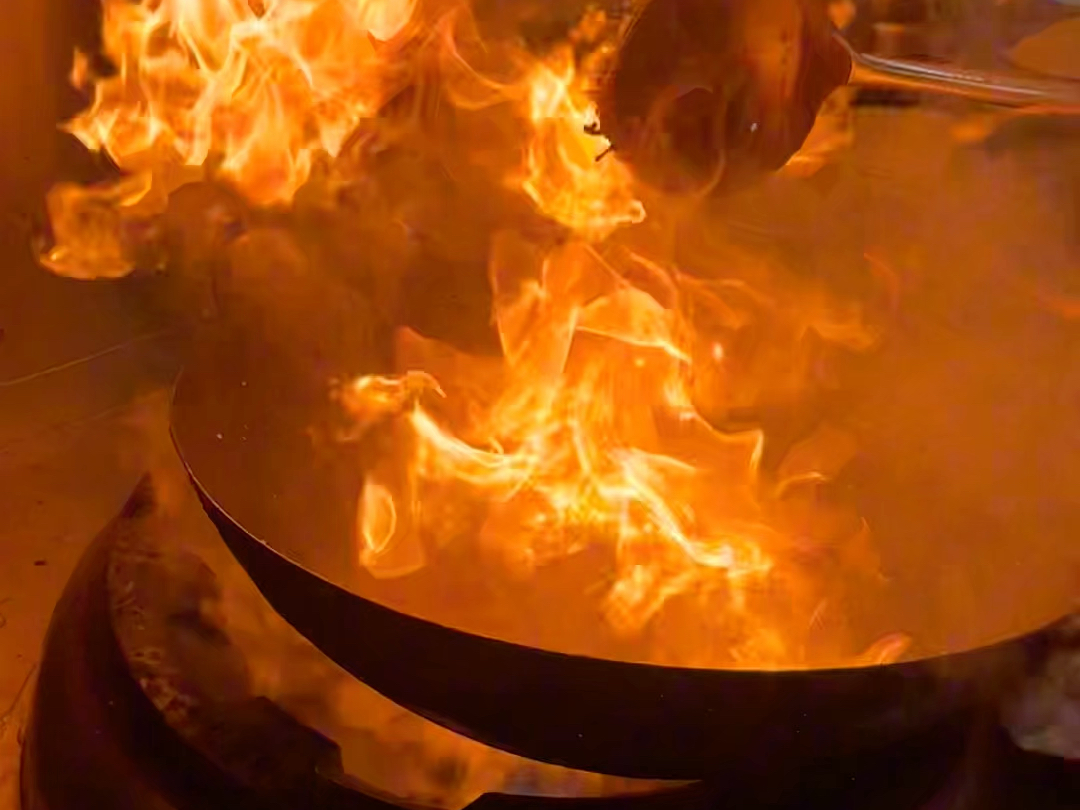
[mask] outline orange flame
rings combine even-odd
[[[593,96],[595,79],[601,74],[613,48],[617,29],[601,12],[589,12],[569,34],[568,41],[551,48],[541,59],[513,48],[491,49],[471,25],[472,18],[454,13],[444,18],[441,65],[451,100],[464,109],[485,109],[508,101],[515,105],[526,123],[523,165],[508,180],[512,186],[525,192],[542,214],[591,240],[602,240],[621,226],[639,223],[645,219],[645,208],[635,195],[631,172],[617,160],[605,158],[612,144],[596,130],[598,118]],[[484,68],[470,63],[470,55],[484,63]],[[584,49],[585,57],[575,53]]]
[[[47,202],[56,245],[40,260],[45,266],[62,275],[78,278],[117,278],[127,275],[131,269],[131,255],[124,233],[129,224],[160,210],[152,196],[151,177],[141,172],[113,183],[87,187],[67,183],[58,185],[51,190]]]
[[[445,15],[423,48],[408,48],[421,26],[415,0],[104,0],[104,43],[116,74],[96,75],[90,59],[77,54],[71,81],[93,91],[93,105],[68,126],[85,145],[108,155],[126,176],[98,187],[58,186],[48,200],[57,244],[43,260],[55,272],[83,277],[123,275],[131,270],[141,227],[167,211],[170,193],[191,180],[223,179],[256,206],[288,204],[324,156],[337,157],[347,140],[406,79],[422,101],[452,102],[452,115],[417,104],[418,114],[371,141],[446,138],[424,153],[488,171],[557,228],[542,228],[544,248],[517,232],[493,235],[488,265],[502,359],[472,357],[403,329],[397,359],[402,374],[362,377],[339,392],[363,433],[382,441],[368,463],[356,514],[360,563],[378,576],[403,576],[428,563],[435,545],[469,537],[521,573],[600,548],[612,563],[602,576],[602,612],[621,639],[654,629],[671,636],[658,658],[688,665],[786,666],[823,658],[806,647],[827,620],[839,580],[877,575],[866,523],[840,509],[820,509],[806,493],[830,477],[849,444],[825,430],[805,441],[775,471],[762,472],[765,430],[756,426],[725,434],[698,410],[735,411],[759,389],[786,394],[802,386],[810,350],[792,346],[809,333],[825,342],[863,348],[870,342],[858,318],[822,316],[829,304],[795,293],[776,301],[747,279],[729,278],[717,287],[645,258],[636,232],[636,253],[609,238],[646,218],[631,175],[596,131],[591,81],[602,72],[617,32],[616,22],[589,12],[563,43],[534,56],[515,41],[486,42],[461,7]],[[762,339],[765,373],[738,374],[738,348],[725,338],[753,320],[724,297],[729,295],[775,311],[782,324]],[[439,118],[466,113],[487,118],[494,143],[473,143]],[[903,640],[886,639],[858,660],[883,661],[898,654]],[[463,502],[467,531],[449,532],[439,521]],[[694,318],[721,322],[721,337],[701,334]],[[438,93],[417,86],[437,71]],[[356,170],[342,159],[327,177]]]
[[[544,214],[582,234],[603,238],[620,226],[641,222],[645,216],[644,206],[633,195],[631,174],[620,162],[602,159],[611,146],[604,136],[593,134],[598,120],[594,104],[587,100],[584,84],[578,77],[571,49],[567,47],[559,50],[536,68],[528,80],[529,116],[536,131],[527,151],[527,175],[521,186]]]
[[[827,476],[795,469],[773,492],[758,476],[763,435],[758,429],[725,435],[702,418],[690,400],[694,369],[684,323],[678,313],[679,279],[675,273],[659,277],[660,288],[652,294],[626,281],[642,258],[617,252],[614,265],[584,243],[572,243],[545,256],[532,253],[519,239],[506,235],[496,247],[491,272],[504,360],[497,368],[410,333],[404,334],[398,361],[415,370],[402,377],[362,377],[342,392],[343,400],[365,430],[393,424],[393,450],[368,471],[357,517],[362,563],[376,575],[395,576],[426,564],[428,538],[447,531],[440,523],[441,504],[465,498],[485,505],[476,533],[480,545],[496,551],[513,569],[531,571],[600,543],[614,550],[614,573],[603,604],[608,621],[619,633],[636,634],[663,612],[670,599],[692,593],[717,612],[711,624],[728,645],[692,659],[696,662],[780,666],[792,661],[787,623],[749,605],[748,593],[770,587],[786,591],[783,600],[810,613],[820,595],[800,582],[784,583],[792,568],[780,558],[789,543],[769,507],[778,491]],[[713,363],[725,362],[722,346],[714,342],[708,353]],[[866,528],[852,523],[853,538]]]
[[[728,305],[702,285],[606,242],[615,231],[645,219],[630,173],[615,159],[599,159],[610,146],[594,129],[589,82],[606,60],[610,27],[602,15],[589,14],[564,43],[535,58],[512,48],[488,49],[474,29],[444,25],[440,60],[452,100],[474,113],[510,103],[523,121],[522,166],[505,179],[530,198],[540,213],[571,231],[571,241],[555,249],[534,247],[521,235],[502,233],[493,243],[489,268],[502,361],[472,357],[404,330],[397,356],[405,375],[363,377],[339,393],[363,431],[390,438],[368,464],[356,520],[361,564],[383,578],[411,573],[429,562],[435,545],[470,539],[521,574],[599,547],[612,555],[601,608],[614,632],[627,638],[661,625],[672,637],[647,654],[654,660],[696,665],[785,666],[809,662],[806,640],[818,633],[836,582],[817,581],[805,560],[828,546],[844,578],[877,577],[865,523],[847,514],[822,515],[797,500],[830,476],[828,457],[842,455],[845,442],[829,435],[782,467],[780,480],[764,480],[758,470],[765,436],[759,427],[728,435],[715,427],[696,410],[695,396],[707,389],[711,406],[724,410],[746,393],[724,369],[729,362],[723,340],[697,335],[685,312]],[[827,342],[863,347],[873,340],[860,325],[844,318],[819,318],[805,302],[793,305],[791,335],[815,331]],[[856,660],[894,658],[903,648],[903,639],[877,644]],[[689,598],[696,606],[690,632],[667,619]],[[464,532],[446,525],[461,503],[477,505]],[[790,362],[785,383],[800,385],[798,362]],[[840,641],[825,656],[853,658]],[[746,283],[731,279],[737,294],[756,296]]]
[[[93,104],[66,126],[90,150],[103,152],[125,173],[145,176],[134,183],[160,187],[162,197],[201,174],[226,179],[255,204],[287,203],[310,175],[320,155],[335,156],[359,122],[373,114],[386,93],[385,68],[391,64],[396,45],[408,35],[418,0],[103,0],[103,34],[105,53],[116,68],[114,75],[95,75],[86,56],[77,53],[71,77],[74,84],[93,91]],[[81,252],[82,211],[101,205],[111,192],[89,191],[94,201],[80,200],[77,187],[67,186],[53,196],[51,211],[59,248],[45,262],[57,273],[82,276],[90,272],[86,262],[72,264],[70,257]],[[120,216],[130,194],[118,191],[116,206]],[[117,275],[118,265],[112,261],[106,274]],[[99,232],[98,242],[111,237]],[[177,172],[179,166],[197,171]]]
[[[127,0],[106,0],[104,7],[105,51],[117,66],[116,76],[95,79],[93,105],[69,124],[70,131],[92,150],[105,151],[122,169],[142,169],[148,152],[166,153],[185,165],[202,166],[215,159],[218,171],[257,202],[287,201],[309,174],[317,153],[335,154],[360,120],[373,112],[382,96],[380,69],[386,60],[378,45],[399,35],[411,20],[416,0],[163,0],[132,3]]]

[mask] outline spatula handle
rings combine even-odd
[[[912,91],[954,96],[990,104],[1009,107],[1044,107],[1062,114],[1080,114],[1080,82],[1024,77],[1009,74],[962,69],[952,66],[852,53],[852,71],[849,82],[859,86]]]

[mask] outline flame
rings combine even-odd
[[[43,265],[62,275],[78,278],[115,278],[127,275],[131,268],[131,247],[124,234],[133,224],[155,212],[152,198],[150,177],[145,174],[136,174],[116,182],[87,187],[69,183],[57,185],[50,193],[47,203],[53,227],[55,244],[42,259]]]
[[[386,60],[378,46],[406,30],[417,0],[162,0],[132,3],[127,0],[104,0],[104,51],[116,65],[116,75],[95,78],[93,105],[69,124],[69,130],[91,150],[104,151],[122,168],[141,168],[141,156],[153,151],[168,154],[188,166],[204,166],[213,158],[218,171],[257,202],[287,201],[308,176],[317,153],[335,154],[360,120],[372,114],[383,94],[380,70]]]
[[[491,274],[504,359],[498,368],[408,332],[403,336],[398,359],[414,370],[403,376],[362,376],[340,394],[363,431],[393,430],[392,452],[367,472],[358,517],[361,562],[376,575],[398,576],[404,557],[417,569],[429,560],[428,539],[446,533],[444,504],[465,499],[482,505],[483,517],[475,528],[477,541],[519,572],[530,572],[598,545],[610,549],[614,561],[602,608],[611,627],[619,634],[635,635],[659,618],[671,600],[691,596],[710,610],[713,642],[705,651],[687,653],[684,639],[678,643],[682,662],[777,667],[793,661],[791,617],[770,616],[753,594],[779,588],[802,621],[821,597],[790,565],[790,542],[774,507],[788,489],[827,478],[796,467],[774,488],[760,478],[759,465],[764,437],[760,428],[727,435],[707,422],[693,405],[694,350],[679,308],[679,274],[668,270],[657,293],[647,292],[626,280],[643,260],[622,251],[609,260],[586,242],[576,241],[546,254],[532,251],[517,237],[505,235],[494,253]],[[856,522],[841,545],[857,546],[866,525]],[[711,363],[725,363],[723,346],[713,341],[706,352]],[[881,645],[865,654],[874,661],[899,649],[900,645]],[[850,567],[874,568],[861,559]]]
[[[873,343],[858,317],[802,290],[775,295],[743,268],[713,265],[709,281],[687,276],[669,254],[672,233],[654,237],[689,208],[669,205],[642,230],[646,212],[631,174],[597,131],[592,82],[604,72],[623,23],[589,11],[561,42],[534,54],[511,35],[492,41],[460,1],[436,19],[410,0],[104,0],[104,48],[116,71],[105,74],[88,55],[76,54],[70,80],[93,95],[92,105],[67,126],[88,148],[108,155],[124,176],[97,186],[58,185],[48,199],[56,243],[43,260],[56,273],[80,277],[121,276],[131,271],[142,243],[159,230],[173,191],[192,181],[215,180],[231,186],[251,207],[283,208],[328,190],[326,209],[355,216],[339,191],[362,186],[363,215],[393,230],[408,248],[382,251],[405,261],[435,244],[448,253],[485,249],[501,358],[476,357],[402,328],[395,374],[362,377],[338,391],[364,442],[365,481],[355,515],[359,565],[381,577],[406,576],[426,565],[449,543],[470,543],[520,576],[599,550],[611,566],[598,575],[598,608],[618,638],[655,637],[648,659],[694,666],[783,666],[891,659],[902,649],[903,639],[889,638],[855,656],[841,628],[834,643],[819,644],[850,582],[880,581],[867,525],[843,507],[818,502],[817,488],[841,467],[850,443],[824,428],[804,440],[775,469],[765,469],[766,429],[752,422],[724,432],[713,419],[769,394],[796,397],[812,367],[814,340],[860,351]],[[475,188],[493,188],[524,210],[483,218],[484,235],[457,235],[456,209],[440,220],[447,200],[484,206]],[[760,368],[739,367],[755,317],[777,320],[761,329]],[[480,255],[446,257],[482,269]],[[420,156],[410,173],[385,169]],[[365,162],[365,155],[380,151],[394,160]],[[437,183],[473,186],[446,194]],[[277,210],[274,222],[300,224]]]
[[[732,407],[760,380],[739,380],[722,337],[702,335],[687,313],[714,306],[732,312],[737,308],[723,293],[612,242],[616,231],[642,223],[646,214],[626,166],[605,156],[611,145],[596,132],[591,80],[602,71],[617,27],[600,13],[589,13],[566,41],[537,57],[498,43],[490,46],[461,16],[443,22],[439,60],[450,98],[460,109],[497,118],[499,107],[517,110],[521,164],[503,179],[571,235],[559,248],[541,247],[517,231],[493,239],[488,266],[503,360],[473,357],[403,329],[397,354],[402,375],[365,376],[338,392],[364,435],[382,436],[378,451],[365,459],[366,475],[356,514],[360,564],[379,577],[402,576],[429,564],[446,542],[474,543],[518,576],[541,576],[545,567],[598,548],[610,556],[611,569],[604,575],[600,608],[614,634],[627,639],[658,631],[663,639],[645,654],[650,660],[702,666],[783,667],[816,660],[879,661],[901,654],[902,641],[880,642],[855,656],[839,641],[823,654],[806,648],[837,611],[829,606],[849,579],[879,581],[866,524],[840,509],[826,517],[803,501],[835,471],[825,461],[847,443],[823,432],[802,462],[789,462],[775,481],[759,470],[766,436],[759,426],[725,434],[700,414],[695,397],[706,389],[713,409]],[[786,312],[793,341],[812,331],[827,341],[865,349],[874,340],[851,318],[820,317],[810,299],[799,299]],[[802,384],[802,356],[794,345],[785,375],[793,388]],[[765,297],[733,277],[734,297]],[[690,622],[673,619],[689,603],[695,605]],[[831,565],[838,578],[820,573]]]
[[[622,226],[640,223],[645,219],[645,208],[635,194],[633,177],[626,165],[608,157],[612,144],[597,130],[599,118],[594,100],[596,79],[603,73],[613,50],[619,27],[601,11],[587,12],[565,41],[538,58],[513,48],[495,47],[481,38],[468,15],[452,14],[443,19],[440,64],[451,100],[461,109],[486,110],[507,102],[515,106],[526,125],[521,135],[524,140],[523,163],[506,178],[510,186],[524,191],[542,214],[592,241],[601,241]]]
[[[81,223],[88,208],[100,209],[111,195],[119,217],[129,204],[128,184],[161,187],[161,197],[201,174],[226,180],[256,205],[287,203],[310,175],[321,155],[335,156],[358,123],[374,114],[387,92],[387,70],[401,41],[407,38],[418,0],[103,0],[103,37],[105,54],[116,69],[109,76],[95,72],[87,55],[77,52],[70,78],[75,86],[92,91],[93,103],[66,126],[90,150],[106,154],[124,173],[140,178],[119,180],[115,193],[90,188],[82,200],[76,186],[65,186],[52,195],[50,206],[58,246],[46,263],[57,273],[85,276],[87,263],[68,258],[79,254],[85,240]],[[115,256],[106,274],[118,275]]]
[[[620,226],[642,222],[646,216],[643,205],[633,194],[632,179],[627,168],[616,160],[603,160],[611,147],[610,141],[595,132],[598,120],[595,105],[588,100],[586,83],[579,79],[572,50],[565,46],[537,67],[527,80],[529,117],[535,131],[527,150],[527,174],[521,186],[543,213],[577,232],[603,238]]]

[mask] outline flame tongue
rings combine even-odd
[[[598,119],[594,103],[586,100],[585,89],[578,80],[572,52],[568,47],[558,51],[536,70],[529,80],[530,117],[535,127],[535,135],[528,152],[528,174],[523,184],[524,190],[547,215],[581,233],[602,238],[620,226],[642,222],[645,216],[644,206],[632,195],[629,171],[617,161],[600,159],[610,148],[610,143],[595,132]]]
[[[677,597],[703,601],[718,619],[709,626],[726,641],[709,643],[708,663],[790,664],[786,607],[800,605],[809,613],[822,596],[800,579],[788,582],[795,569],[775,556],[789,547],[770,502],[774,497],[756,473],[762,438],[759,430],[726,436],[701,419],[690,400],[690,353],[680,345],[678,312],[626,282],[624,274],[589,245],[575,241],[528,264],[529,249],[507,234],[494,256],[519,260],[513,267],[494,261],[492,274],[504,359],[497,378],[483,360],[473,370],[468,356],[453,357],[456,390],[449,399],[483,389],[467,382],[473,374],[500,385],[498,393],[441,408],[443,396],[397,398],[391,473],[383,456],[369,475],[361,501],[359,530],[364,564],[377,574],[395,575],[402,555],[415,560],[446,539],[441,519],[447,502],[464,498],[484,506],[474,539],[482,548],[495,549],[516,571],[533,570],[596,545],[612,549],[615,569],[603,603],[610,625],[619,633],[640,633]],[[357,414],[371,406],[375,391],[403,391],[416,379],[431,391],[434,383],[413,373],[404,377],[360,379],[346,393],[345,400]],[[432,370],[447,362],[446,347],[413,337],[407,362],[414,368]],[[776,616],[760,609],[757,593],[781,587],[790,603]],[[841,544],[860,524],[819,534]],[[386,516],[386,503],[394,503],[396,524],[389,531]],[[612,255],[630,269],[638,259],[615,251]],[[812,461],[792,461],[793,479]]]
[[[167,196],[182,184],[208,176],[227,180],[254,204],[286,204],[309,177],[321,155],[336,156],[358,123],[372,115],[389,92],[389,70],[397,44],[407,38],[418,0],[103,0],[103,50],[116,68],[112,75],[95,75],[88,58],[77,54],[71,80],[94,95],[91,106],[66,125],[68,130],[91,150],[103,153],[132,178],[102,190],[62,185],[52,194],[50,209],[57,245],[45,262],[54,272],[81,277],[93,275],[95,261],[104,260],[100,275],[118,276],[131,271],[133,262],[118,221],[162,213]],[[156,205],[145,204],[151,188]]]
[[[200,167],[215,159],[220,171],[257,202],[286,201],[307,178],[317,152],[335,155],[359,121],[373,112],[383,95],[381,69],[386,61],[376,45],[403,32],[414,13],[415,0],[364,2],[333,0],[163,0],[139,3],[106,0],[104,8],[105,50],[118,68],[115,76],[95,80],[93,105],[68,126],[90,149],[105,151],[122,169],[145,169],[144,154],[171,155],[176,163]]]

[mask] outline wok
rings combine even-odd
[[[363,476],[352,451],[311,431],[336,419],[324,378],[311,374],[268,333],[221,331],[201,341],[176,387],[172,416],[173,438],[208,516],[268,601],[291,624],[344,669],[393,701],[453,730],[517,754],[566,766],[628,777],[776,781],[778,762],[791,774],[929,731],[993,700],[1040,657],[1053,627],[1072,607],[1075,537],[1080,519],[1072,482],[1079,480],[1075,404],[1080,393],[1080,336],[1072,326],[1021,296],[983,294],[977,307],[956,305],[971,298],[968,279],[958,271],[912,299],[893,337],[859,380],[853,421],[862,425],[867,458],[854,482],[898,594],[886,621],[917,639],[911,658],[893,664],[828,670],[734,671],[666,667],[562,652],[519,644],[402,609],[394,581],[379,581],[357,569],[352,538],[355,503]],[[383,369],[387,355],[374,337],[371,350],[352,371]]]

